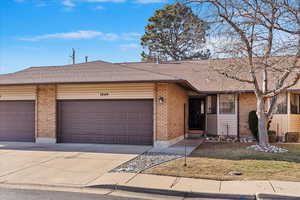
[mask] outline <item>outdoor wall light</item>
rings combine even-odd
[[[163,104],[165,100],[164,97],[159,97],[159,103],[162,104]]]

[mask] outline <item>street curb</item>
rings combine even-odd
[[[259,193],[255,195],[257,200],[300,200],[300,196],[289,196],[277,194],[275,195],[271,194],[267,194]]]
[[[182,197],[201,198],[214,199],[218,198],[223,199],[240,199],[253,200],[255,199],[255,195],[250,195],[234,194],[204,193],[195,192],[179,191],[163,189],[146,188],[140,187],[127,186],[114,184],[109,184],[105,185],[98,185],[88,186],[89,188],[108,189],[126,191],[128,192],[143,193],[171,196]]]
[[[66,188],[77,189],[81,189],[86,188],[86,185],[76,185],[60,184],[45,184],[29,183],[24,183],[10,182],[2,181],[1,183],[0,181],[0,186],[22,186],[39,187],[43,187],[60,188]]]

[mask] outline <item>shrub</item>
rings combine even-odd
[[[277,138],[276,131],[268,131],[269,142],[272,143],[273,143],[277,142]]]
[[[300,142],[300,133],[296,132],[287,132],[285,136],[285,141],[288,142]]]
[[[249,127],[254,138],[258,141],[259,141],[258,132],[258,119],[256,113],[256,111],[254,110],[252,111],[250,111],[248,117],[248,121]]]

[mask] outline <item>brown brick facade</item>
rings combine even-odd
[[[155,140],[167,140],[168,136],[168,102],[167,104],[168,98],[168,84],[166,83],[160,83],[156,85],[156,93],[155,97],[156,111],[156,133]],[[164,98],[165,102],[164,103],[160,103],[159,100],[160,97]]]
[[[188,99],[187,92],[182,88],[175,84],[169,84],[168,97],[169,95],[168,108],[168,139],[172,139],[184,135],[185,130],[184,129],[184,123],[188,124],[187,123],[187,117]],[[186,115],[184,113],[184,104],[186,107]],[[183,116],[187,116],[185,120]]]
[[[166,141],[174,139],[180,137],[178,136],[183,136],[184,132],[184,105],[185,103],[187,108],[188,98],[186,91],[182,88],[176,84],[158,83],[156,86],[156,117],[156,140],[161,141]],[[159,100],[160,96],[164,98],[164,103],[160,103]],[[185,123],[187,123],[187,119],[186,121]]]
[[[36,112],[36,137],[39,138],[45,138],[56,139],[56,86],[54,85],[40,85],[37,87],[37,91]]]
[[[250,111],[255,110],[256,110],[256,98],[254,93],[241,93],[243,94],[239,94],[239,127],[240,137],[245,137],[252,136],[251,132],[249,128],[248,121],[248,115]]]

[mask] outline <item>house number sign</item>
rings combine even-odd
[[[109,96],[111,94],[107,92],[99,92],[99,94],[97,95],[102,96]]]

